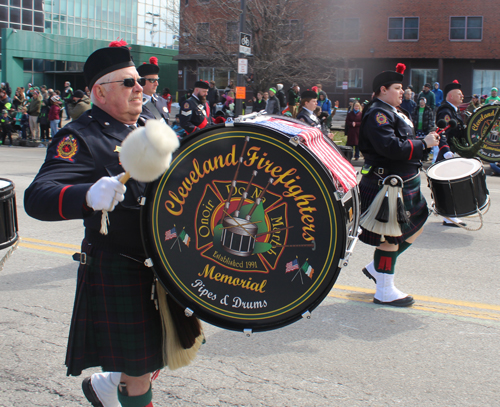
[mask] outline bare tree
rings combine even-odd
[[[265,89],[278,83],[289,83],[296,82],[307,88],[320,81],[332,81],[335,77],[336,57],[331,55],[325,56],[321,46],[328,28],[328,21],[333,12],[332,1],[314,0],[308,2],[301,0],[246,0],[246,32],[252,34],[252,54],[249,58],[249,70],[253,75],[253,82],[248,84],[255,90]],[[194,59],[198,59],[204,67],[213,67],[237,71],[240,7],[240,0],[196,0],[195,4],[184,6],[183,0],[179,9],[180,21],[181,53],[191,54]]]

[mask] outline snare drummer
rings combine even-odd
[[[421,159],[429,148],[439,144],[439,135],[433,131],[420,140],[413,139],[414,131],[412,121],[398,108],[401,103],[404,92],[402,84],[405,66],[399,63],[396,71],[386,71],[376,76],[373,82],[374,99],[365,108],[360,129],[359,147],[365,158],[365,165],[362,170],[363,175],[359,185],[361,196],[361,212],[365,212],[377,195],[381,187],[379,181],[390,175],[397,175],[405,181],[403,189],[405,210],[410,214],[410,221],[402,226],[402,236],[398,237],[382,236],[363,228],[360,238],[363,242],[376,247],[374,254],[374,260],[363,269],[366,276],[376,281],[374,303],[402,307],[411,306],[414,302],[413,298],[394,287],[394,274],[397,257],[407,249],[421,233],[428,216],[428,208],[424,197],[420,192],[420,181],[419,170],[422,166]]]
[[[463,102],[464,96],[461,90],[461,84],[456,80],[445,86],[444,93],[445,102],[443,102],[437,110],[436,115],[436,121],[443,120],[447,123],[452,119],[456,121],[457,125],[455,128],[451,128],[442,133],[439,148],[439,153],[436,162],[455,157],[447,140],[454,139],[460,142],[461,140],[466,138],[466,126],[463,121],[459,109],[460,104]],[[466,224],[460,219],[456,217],[451,217],[449,218],[443,218],[443,226],[459,227],[459,225],[466,226]]]
[[[93,406],[117,407],[121,404],[134,407],[152,406],[151,373],[166,366],[162,354],[162,322],[151,296],[151,288],[155,278],[153,271],[144,265],[145,254],[141,241],[139,197],[145,192],[146,184],[130,179],[126,187],[117,180],[123,171],[118,154],[122,142],[132,130],[142,111],[142,88],[139,83],[139,76],[126,43],[116,41],[106,48],[99,49],[90,55],[84,66],[84,73],[93,101],[93,108],[59,131],[47,151],[45,162],[25,194],[25,210],[31,217],[46,221],[84,219],[85,235],[82,243],[75,301],[66,357],[67,375],[79,376],[85,368],[100,366],[105,373],[96,373],[83,381],[82,387],[86,397]],[[109,211],[110,222],[108,235],[100,234],[102,209]]]

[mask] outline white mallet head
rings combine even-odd
[[[146,126],[137,128],[128,135],[122,144],[119,156],[123,167],[130,175],[134,179],[140,182],[151,182],[160,177],[168,168],[172,159],[172,154],[179,146],[179,141],[174,131],[162,120],[147,120]]]

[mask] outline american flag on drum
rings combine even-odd
[[[295,270],[299,269],[299,267],[298,260],[296,259],[292,261],[291,261],[286,264],[286,273],[291,272]]]
[[[165,232],[165,241],[170,240],[177,237],[176,229],[175,227]]]
[[[325,138],[319,129],[298,123],[273,117],[262,120],[258,120],[254,123],[277,130],[289,135],[302,137],[304,143],[320,160],[330,171],[334,179],[342,188],[345,193],[357,185],[356,172],[354,168]]]

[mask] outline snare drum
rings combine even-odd
[[[17,214],[14,184],[9,180],[0,178],[0,249],[6,248],[14,244],[18,239],[18,233]]]
[[[427,171],[428,184],[431,189],[434,202],[435,211],[440,215],[450,217],[460,217],[472,215],[484,209],[489,204],[489,193],[487,189],[485,173],[481,161],[477,159],[455,158],[433,164]]]
[[[160,179],[149,185],[141,215],[143,242],[157,276],[168,292],[185,310],[188,315],[193,314],[209,323],[227,329],[249,332],[276,329],[308,316],[329,293],[357,240],[359,220],[359,196],[357,185],[347,189],[338,187],[332,173],[297,136],[285,133],[286,126],[268,127],[262,124],[242,122],[230,126],[212,126],[184,139],[169,168]],[[301,123],[301,131],[311,129]]]

